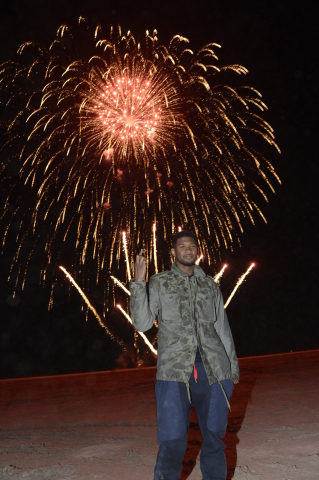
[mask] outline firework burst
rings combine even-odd
[[[258,205],[260,199],[268,200],[264,188],[274,192],[271,180],[279,180],[270,162],[252,146],[256,139],[265,141],[278,150],[271,127],[260,115],[266,108],[258,91],[248,86],[234,87],[225,82],[225,74],[246,75],[248,70],[239,65],[219,66],[216,51],[221,47],[213,43],[205,46],[195,53],[188,48],[189,40],[176,34],[167,46],[159,43],[156,30],[152,35],[147,31],[143,43],[137,42],[130,32],[123,36],[120,28],[106,39],[99,26],[91,36],[84,19],[80,17],[78,41],[66,25],[62,25],[48,50],[26,42],[19,48],[16,61],[5,62],[0,69],[1,102],[6,104],[5,141],[2,148],[1,179],[12,179],[2,215],[8,225],[4,237],[4,244],[11,225],[18,225],[15,239],[17,246],[11,269],[24,284],[31,255],[24,255],[24,245],[42,248],[45,254],[40,279],[44,283],[48,264],[57,262],[64,243],[72,244],[72,275],[82,274],[89,263],[94,266],[97,283],[101,270],[121,261],[121,231],[126,230],[126,260],[132,267],[137,244],[143,249],[150,264],[160,271],[168,259],[160,253],[168,250],[177,225],[194,230],[210,264],[223,242],[227,248],[239,235],[246,221],[254,222],[255,212],[264,217]],[[153,230],[155,224],[158,232],[157,246]]]

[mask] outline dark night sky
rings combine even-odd
[[[268,155],[282,181],[282,186],[278,186],[268,205],[262,205],[269,224],[257,220],[255,227],[246,227],[242,239],[242,248],[235,247],[233,252],[221,251],[221,259],[229,264],[229,270],[221,285],[225,298],[238,277],[253,260],[257,265],[227,309],[239,356],[253,355],[318,348],[319,329],[318,306],[318,272],[317,183],[318,179],[317,146],[317,109],[318,41],[316,16],[314,10],[315,2],[308,0],[301,1],[205,0],[143,1],[135,0],[101,1],[97,0],[69,2],[65,0],[13,0],[9,2],[0,0],[0,63],[11,58],[24,40],[34,40],[48,45],[54,37],[58,26],[65,22],[74,26],[80,13],[94,27],[99,21],[105,26],[120,23],[125,31],[129,29],[137,36],[156,27],[161,41],[165,42],[177,33],[189,37],[193,50],[213,40],[223,46],[218,55],[222,64],[241,63],[250,70],[246,83],[260,90],[269,109],[265,116],[274,129],[282,154],[278,156],[273,148]],[[18,291],[22,301],[15,307],[8,305],[7,299],[13,290],[13,284],[6,282],[12,253],[9,247],[0,258],[1,321],[0,326],[0,377],[11,377],[100,370],[136,364],[121,349],[107,337],[91,313],[86,321],[77,293],[71,292],[70,300],[62,287],[57,291],[53,312],[47,313],[48,292],[31,279],[24,292]],[[133,331],[125,328],[128,345],[132,344]],[[99,307],[99,292],[92,292],[92,301]],[[154,361],[146,352],[142,361],[146,365]],[[121,326],[122,318],[114,313],[112,320]],[[0,225],[1,236],[6,225]]]

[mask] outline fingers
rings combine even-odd
[[[139,264],[146,263],[146,259],[143,255],[143,249],[141,249],[139,253],[136,257],[136,263]]]
[[[136,260],[134,268],[134,271],[135,281],[144,281],[146,273],[147,265],[146,266],[147,261],[145,257],[143,255],[143,250],[142,248],[137,256],[136,254]]]

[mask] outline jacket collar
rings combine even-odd
[[[171,269],[174,273],[179,275],[188,277],[188,273],[184,272],[177,267],[176,261],[175,260],[171,268]],[[202,269],[199,266],[195,265],[194,269],[194,273],[195,277],[206,277],[206,275]]]

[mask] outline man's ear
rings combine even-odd
[[[174,258],[176,255],[175,249],[173,248],[171,248],[171,253]]]

